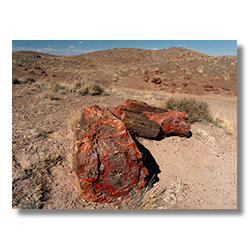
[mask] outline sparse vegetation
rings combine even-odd
[[[21,83],[26,84],[30,84],[35,83],[35,79],[32,77],[26,77],[22,79],[21,82]]]
[[[70,93],[76,93],[80,95],[90,95],[94,96],[98,95],[102,95],[104,92],[103,88],[96,82],[80,82],[73,84],[66,84],[62,83],[62,84],[51,81],[47,81],[45,82],[37,83],[33,86],[40,90],[47,91],[43,96],[43,98],[47,98],[46,95],[48,96],[48,93],[55,92],[63,94]]]
[[[73,92],[77,93],[81,95],[93,95],[91,96],[99,95],[103,94],[104,91],[103,90],[97,82],[87,83],[89,82],[79,82],[77,83],[72,85],[71,84],[69,88],[69,92]]]
[[[35,138],[44,137],[53,132],[53,128],[52,130],[50,127],[44,126],[46,127],[41,127],[36,129],[33,136]]]
[[[69,115],[67,119],[67,123],[70,130],[73,131],[74,131],[76,124],[81,120],[82,112],[81,110],[77,109],[78,110],[73,110]]]
[[[159,185],[153,186],[152,188],[150,184],[149,186],[145,186],[139,193],[131,196],[130,198],[122,200],[118,205],[118,209],[157,209],[161,207],[163,205],[165,196],[166,196],[165,191],[165,189],[161,189]]]
[[[166,109],[182,111],[186,111],[188,115],[188,119],[190,123],[201,122],[203,121],[213,123],[218,127],[223,128],[227,133],[232,135],[232,130],[231,123],[227,118],[220,115],[219,114],[213,115],[208,103],[205,102],[189,96],[185,97],[174,96],[170,96],[163,102],[162,107]]]
[[[12,84],[20,84],[20,82],[18,78],[16,77],[12,77]]]
[[[192,123],[203,121],[205,121],[212,122],[213,118],[212,119],[212,114],[208,104],[205,102],[189,96],[186,97],[170,96],[162,104],[163,108],[173,110],[183,111],[187,112],[189,122]]]
[[[49,169],[54,166],[59,162],[61,158],[59,154],[55,153],[50,153],[38,159],[38,160],[35,164],[31,164],[23,167],[19,165],[20,168],[18,169],[12,179],[12,207],[19,209],[40,209],[44,201],[45,197],[44,197],[47,191],[47,181],[49,177]]]
[[[223,128],[228,134],[232,135],[233,133],[231,121],[229,120],[225,117],[218,114],[214,115],[213,121],[217,127]]]

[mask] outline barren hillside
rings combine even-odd
[[[237,95],[237,56],[227,56],[217,57],[208,55],[194,50],[178,47],[174,48],[155,50],[151,50],[124,48],[117,48],[74,56],[56,56],[31,52],[13,52],[13,66],[12,75],[18,77],[31,76],[38,80],[52,80],[56,82],[63,82],[72,83],[84,79],[97,81],[101,84],[113,88],[124,88],[138,90],[159,91],[175,93],[185,93],[199,95],[211,94],[233,95]],[[203,86],[209,84],[215,86],[215,90],[205,91]],[[161,83],[156,85],[149,83],[154,78],[161,78]],[[148,71],[149,82],[144,81],[144,73]]]

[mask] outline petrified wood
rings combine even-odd
[[[145,184],[145,178],[148,174],[147,170],[143,165],[142,156],[137,147],[130,134],[121,120],[117,119],[108,109],[102,108],[96,105],[84,109],[81,120],[78,124],[74,132],[74,155],[73,159],[74,169],[78,178],[78,187],[79,195],[88,201],[101,202],[111,202],[116,201],[118,197],[124,198],[130,196],[130,191],[139,192],[141,187]]]
[[[135,100],[127,99],[124,104],[120,105],[115,108],[110,109],[113,114],[124,123],[128,130],[133,134],[148,138],[161,138],[167,135],[177,135],[181,137],[187,135],[191,127],[188,121],[188,116],[186,112],[183,112],[163,109],[161,108],[153,107],[143,102]]]

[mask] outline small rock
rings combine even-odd
[[[162,82],[161,79],[162,78],[153,78],[151,82],[155,84],[160,84]]]

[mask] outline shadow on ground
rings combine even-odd
[[[146,182],[146,185],[152,185],[159,181],[158,174],[161,173],[159,166],[152,155],[148,149],[143,146],[140,142],[133,137],[133,139],[136,144],[138,149],[142,154],[143,155],[142,158],[143,164],[146,168],[148,171],[149,175],[145,178]]]

